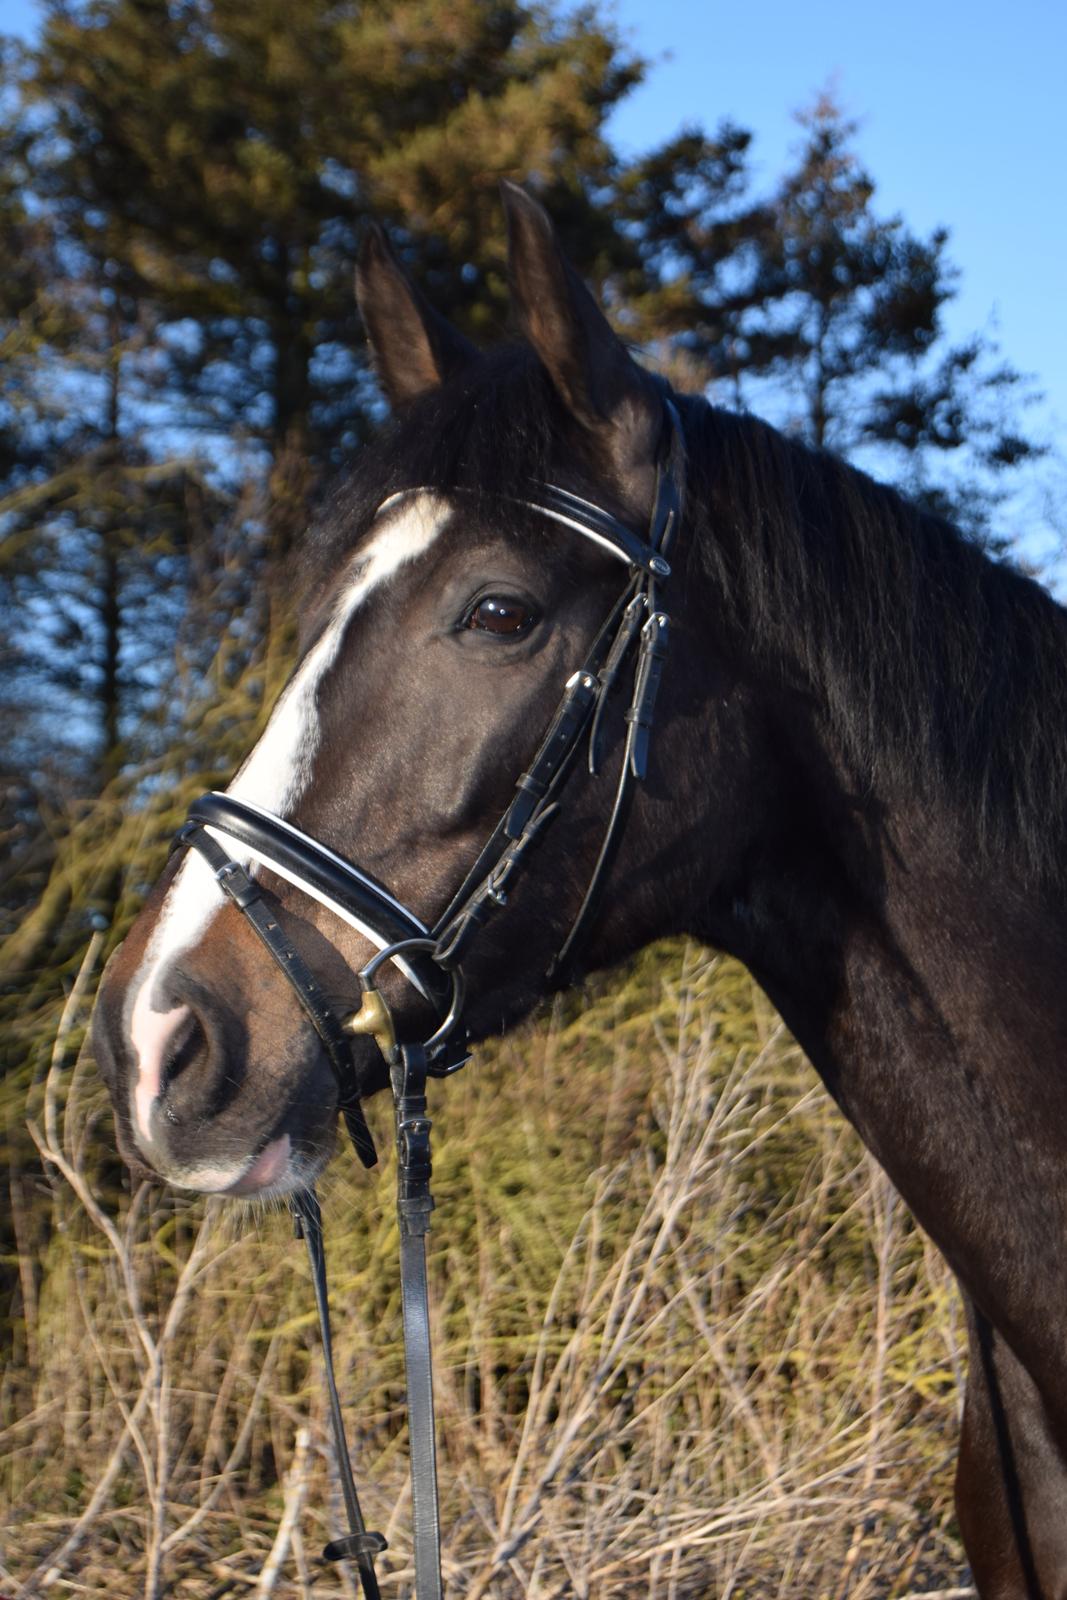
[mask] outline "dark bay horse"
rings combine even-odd
[[[685,502],[673,557],[672,638],[648,779],[636,796],[601,914],[578,957],[577,973],[617,962],[653,939],[682,932],[737,955],[761,982],[842,1108],[954,1268],[969,1307],[970,1363],[957,1482],[960,1523],[982,1600],[1066,1600],[1067,1582],[1067,616],[1037,585],[837,459],[810,451],[756,420],[675,395],[688,458]],[[368,869],[430,924],[463,880],[618,591],[617,562],[522,503],[525,484],[553,481],[643,529],[654,497],[665,388],[634,363],[563,256],[544,212],[519,190],[507,190],[510,274],[519,343],[480,354],[425,304],[376,234],[360,261],[360,304],[395,420],[340,487],[301,551],[303,644],[295,673],[230,792],[290,821]],[[96,1012],[95,1041],[126,1155],[185,1188],[282,1195],[314,1179],[332,1152],[338,1092],[321,1043],[284,979],[196,855],[174,859],[108,971]],[[564,819],[547,832],[530,870],[465,963],[473,1036],[506,1030],[537,1003],[593,868],[612,785],[574,765]],[[263,880],[294,944],[330,992],[354,1004],[353,977],[370,950],[362,936],[280,878]],[[395,973],[385,983],[399,1021],[419,1031],[425,1002]],[[386,1081],[375,1047],[360,1040],[364,1090]],[[609,760],[622,746],[622,710],[609,719]]]

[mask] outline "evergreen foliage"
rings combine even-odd
[[[642,235],[657,264],[673,271],[668,318],[673,342],[688,357],[690,378],[719,380],[721,399],[762,411],[813,446],[860,459],[975,535],[1003,549],[991,535],[993,513],[1004,498],[1003,474],[1043,453],[1024,430],[1020,414],[1032,396],[1023,379],[982,336],[945,349],[944,310],[955,291],[958,273],[948,257],[949,230],[939,227],[926,239],[915,234],[901,217],[879,215],[875,182],[855,153],[858,126],[827,91],[797,118],[803,136],[793,162],[765,202],[751,201],[745,162],[749,135],[725,128],[709,169],[707,141],[698,152],[677,140],[668,171],[653,157]]]

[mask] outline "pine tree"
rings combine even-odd
[[[714,388],[722,397],[724,379],[736,380],[753,359],[741,336],[742,322],[763,299],[754,269],[756,240],[774,231],[774,218],[767,205],[752,196],[749,163],[752,134],[727,119],[711,137],[698,129],[686,129],[660,149],[632,162],[618,177],[619,215],[634,237],[645,280],[627,283],[630,300],[637,305],[637,336],[656,342],[661,361],[691,389]]]
[[[4,358],[0,412],[0,625],[5,741],[0,761],[0,832],[6,845],[0,891],[4,926],[17,922],[50,871],[56,838],[69,824],[80,799],[97,794],[113,781],[127,760],[128,740],[163,689],[161,663],[172,658],[176,623],[183,607],[185,553],[190,531],[188,468],[148,451],[144,410],[130,406],[133,373],[146,341],[142,315],[107,260],[62,229],[34,189],[33,136],[14,115],[0,129],[5,189],[0,198],[6,266],[0,300],[0,343]],[[44,918],[39,939],[24,940],[26,962],[47,944],[53,923]]]
[[[26,87],[43,114],[36,155],[35,182],[74,234],[110,227],[109,257],[160,317],[161,387],[187,427],[219,439],[250,441],[275,475],[272,536],[279,551],[292,539],[313,476],[364,437],[375,407],[352,302],[351,277],[360,226],[369,214],[387,222],[436,304],[476,333],[503,308],[503,241],[496,178],[539,176],[547,197],[589,267],[624,244],[589,198],[610,176],[613,156],[601,133],[605,115],[640,72],[589,13],[561,21],[518,5],[469,0],[445,9],[429,0],[327,5],[321,0],[226,0],[180,5],[170,0],[92,0],[82,5],[51,4]]]
[[[826,92],[798,119],[805,135],[795,163],[779,185],[756,237],[753,307],[742,315],[738,362],[748,375],[746,395],[766,400],[770,382],[778,391],[778,416],[812,444],[872,463],[932,506],[984,535],[998,494],[990,477],[1039,453],[1018,425],[1022,378],[979,336],[956,348],[945,348],[943,311],[955,292],[957,273],[947,255],[948,231],[940,227],[925,239],[912,232],[901,217],[877,214],[875,185],[853,149],[857,127]],[[935,457],[953,456],[952,476],[939,475]]]

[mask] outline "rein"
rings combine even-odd
[[[249,802],[214,792],[195,802],[174,846],[193,848],[206,860],[223,892],[245,917],[286,977],[323,1044],[337,1080],[338,1103],[357,1154],[368,1168],[378,1160],[351,1055],[351,1035],[373,1036],[390,1070],[398,1161],[397,1196],[413,1510],[416,1600],[442,1600],[442,1581],[425,1240],[433,1207],[426,1079],[450,1075],[467,1062],[462,958],[490,917],[503,908],[532,851],[561,809],[560,795],[586,740],[588,769],[594,777],[602,768],[606,707],[628,662],[634,663],[624,750],[604,837],[581,906],[549,970],[550,982],[561,984],[596,919],[631,807],[635,786],[646,774],[657,694],[667,651],[668,619],[660,604],[682,505],[684,446],[677,411],[665,398],[665,434],[647,537],[642,537],[606,510],[554,484],[541,484],[518,502],[605,548],[628,567],[627,581],[579,668],[570,676],[551,721],[509,804],[446,909],[431,929],[362,869],[284,820]],[[342,1020],[327,1002],[315,977],[290,941],[258,883],[225,846],[287,880],[355,928],[378,949],[359,974],[360,1009]],[[321,1329],[331,1421],[349,1532],[325,1546],[324,1560],[355,1560],[366,1600],[380,1597],[373,1558],[387,1547],[382,1535],[367,1530],[356,1491],[333,1367],[321,1211],[311,1188],[289,1196],[295,1231],[306,1242]],[[399,1040],[391,1012],[374,980],[386,961],[394,964],[437,1013],[437,1029],[423,1042]]]

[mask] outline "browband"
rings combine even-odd
[[[669,577],[671,569],[669,563],[658,549],[638,537],[630,528],[602,508],[566,489],[550,483],[539,485],[539,494],[515,500],[520,504],[545,516],[590,539],[633,568],[647,572],[660,579]]]
[[[497,498],[544,516],[589,539],[635,571],[663,580],[670,576],[671,566],[662,551],[669,541],[670,522],[677,518],[677,498],[670,492],[674,486],[673,476],[660,480],[666,491],[658,500],[653,520],[651,542],[643,540],[626,524],[606,510],[572,491],[552,483],[538,483],[534,491],[524,496],[501,494]],[[396,501],[408,495],[438,493],[429,485],[414,485],[392,493],[379,508],[379,514]],[[449,493],[464,492],[453,487]]]

